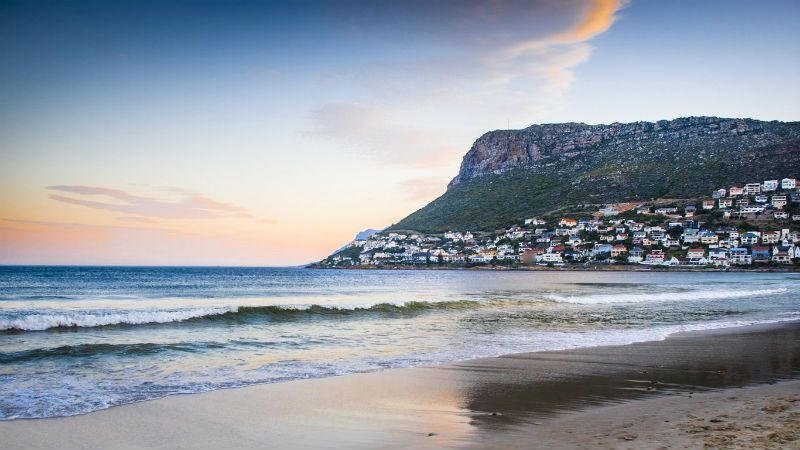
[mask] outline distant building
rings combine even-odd
[[[748,253],[746,248],[731,248],[729,252],[730,256],[730,260],[731,264],[738,265],[752,265],[752,256]]]
[[[559,222],[559,226],[564,227],[573,227],[577,226],[578,222],[577,219],[567,218],[561,218]]]
[[[711,244],[715,244],[718,242],[719,238],[717,234],[711,231],[704,231],[700,233],[700,242],[707,245]]]
[[[783,264],[792,264],[792,258],[787,248],[786,250],[780,249],[772,255],[771,260],[776,263]]]
[[[603,216],[615,216],[617,215],[621,212],[613,206],[609,206],[599,210],[599,213]]]
[[[761,235],[761,242],[767,244],[775,244],[779,242],[781,233],[778,231],[764,231]]]
[[[654,264],[663,263],[665,258],[663,250],[658,249],[654,249],[647,255],[645,260],[647,263]]]
[[[780,184],[778,180],[765,180],[762,184],[762,191],[773,191],[777,190]]]
[[[622,255],[628,251],[626,246],[624,245],[613,245],[611,251],[611,256],[614,257],[618,257]]]
[[[635,247],[629,251],[628,261],[632,263],[638,263],[642,261],[643,259],[643,253],[644,253],[642,249],[638,247]]]
[[[655,213],[661,215],[666,215],[673,214],[677,213],[678,208],[674,207],[666,207],[662,208],[655,209]]]
[[[688,250],[686,255],[687,259],[695,259],[704,258],[705,256],[705,249],[701,248],[692,248]]]
[[[743,190],[745,195],[756,195],[761,193],[761,191],[762,187],[760,183],[749,183],[745,185]]]
[[[760,238],[759,234],[758,234],[754,232],[749,232],[742,234],[740,237],[741,243],[744,245],[752,245],[758,243],[759,238]]]
[[[771,201],[772,206],[777,209],[781,209],[782,208],[788,204],[786,195],[773,195]]]
[[[770,253],[770,246],[764,246],[754,245],[752,248],[752,261],[757,262],[769,261],[771,256]]]

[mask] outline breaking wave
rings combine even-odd
[[[231,312],[232,308],[196,308],[183,310],[163,311],[137,311],[115,312],[69,312],[28,314],[12,318],[0,319],[0,330],[38,331],[56,328],[98,327],[123,324],[133,325],[157,323],[179,322],[198,317],[219,315]]]
[[[467,300],[431,302],[419,301],[354,305],[337,305],[323,306],[315,304],[305,305],[223,306],[202,308],[96,311],[58,311],[43,313],[31,313],[8,317],[0,317],[0,332],[41,331],[47,330],[125,326],[187,322],[193,323],[211,321],[245,322],[255,320],[284,321],[308,320],[327,318],[362,316],[393,317],[412,316],[429,311],[460,310],[507,306],[516,306],[544,301],[587,305],[600,304],[661,302],[724,299],[775,295],[787,292],[787,288],[770,288],[772,289],[700,291],[696,290],[649,293],[645,292],[564,296],[556,294],[548,294],[523,300]]]
[[[87,328],[110,326],[156,324],[179,322],[211,320],[246,320],[250,318],[269,318],[273,320],[295,320],[306,317],[312,317],[366,315],[411,315],[431,310],[455,310],[472,309],[499,303],[481,301],[463,300],[461,301],[385,303],[366,306],[277,305],[261,306],[238,306],[173,310],[155,310],[112,312],[69,312],[28,314],[17,317],[0,319],[0,331],[40,331],[52,329]]]
[[[787,288],[775,288],[771,289],[745,290],[688,291],[680,292],[645,293],[627,293],[575,296],[546,295],[548,299],[558,302],[581,304],[633,303],[652,302],[686,301],[737,298],[774,295],[787,292]]]

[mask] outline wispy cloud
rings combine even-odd
[[[116,221],[117,220],[125,222],[148,223],[159,223],[156,220],[145,217],[138,217],[132,216],[134,217],[116,217]]]
[[[136,195],[122,190],[102,187],[78,185],[56,185],[45,188],[52,191],[73,194],[71,197],[59,194],[50,194],[50,199],[64,203],[78,205],[93,209],[104,210],[135,216],[138,221],[143,217],[148,218],[171,219],[201,219],[231,217],[250,218],[251,214],[247,209],[231,204],[217,201],[195,192],[178,189],[174,189],[175,198],[159,198]],[[131,216],[126,219],[131,222]]]
[[[264,245],[234,234],[224,235],[207,235],[159,227],[121,226],[117,225],[108,226],[102,225],[53,221],[0,218],[0,249],[0,264],[163,264],[254,265],[277,264],[288,252],[288,244]],[[298,250],[297,263],[312,259],[312,252]]]
[[[460,148],[446,141],[446,136],[434,129],[425,129],[402,124],[402,120],[393,119],[389,111],[373,106],[351,103],[338,103],[324,105],[315,111],[312,117],[314,128],[306,134],[342,140],[351,148],[385,162],[424,166],[428,167],[446,163],[451,158],[461,152]]]
[[[627,0],[552,0],[524,1],[510,0],[480,1],[413,3],[408,12],[398,15],[399,19],[415,16],[414,36],[429,36],[438,46],[423,56],[389,59],[354,68],[354,73],[343,81],[361,89],[351,101],[321,105],[310,116],[311,134],[338,140],[345,147],[384,162],[428,167],[463,153],[466,139],[473,140],[480,132],[505,126],[507,120],[518,127],[527,125],[563,106],[566,92],[574,81],[573,69],[590,58],[592,51],[589,41],[612,26]],[[384,31],[394,40],[408,39],[408,30],[399,24],[394,31]],[[349,24],[366,35],[377,32],[358,20],[364,17],[356,16]]]

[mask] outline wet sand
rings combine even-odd
[[[587,448],[618,449],[698,449],[714,448],[737,449],[800,449],[800,381],[794,380],[770,385],[758,385],[741,388],[716,390],[692,395],[670,396],[595,408],[561,416],[558,421],[519,429],[514,432],[482,436],[469,447],[476,448],[530,449]]]
[[[0,445],[3,449],[86,448],[96,449],[131,448],[164,449],[197,448],[550,448],[559,447],[658,448],[671,443],[673,447],[702,448],[706,442],[723,447],[715,439],[751,442],[748,448],[791,448],[800,442],[796,426],[798,382],[771,383],[800,377],[800,321],[778,324],[679,334],[663,341],[486,358],[448,365],[395,370],[315,380],[306,380],[179,396],[112,408],[81,416],[0,422]],[[732,439],[733,428],[719,429],[734,424],[743,434]]]

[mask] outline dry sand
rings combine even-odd
[[[455,364],[273,384],[190,395],[179,395],[73,417],[0,422],[0,449],[111,449],[394,448],[701,448],[706,445],[712,448],[797,448],[798,382],[767,384],[800,376],[800,321],[781,324],[675,335],[663,341],[479,359]]]

